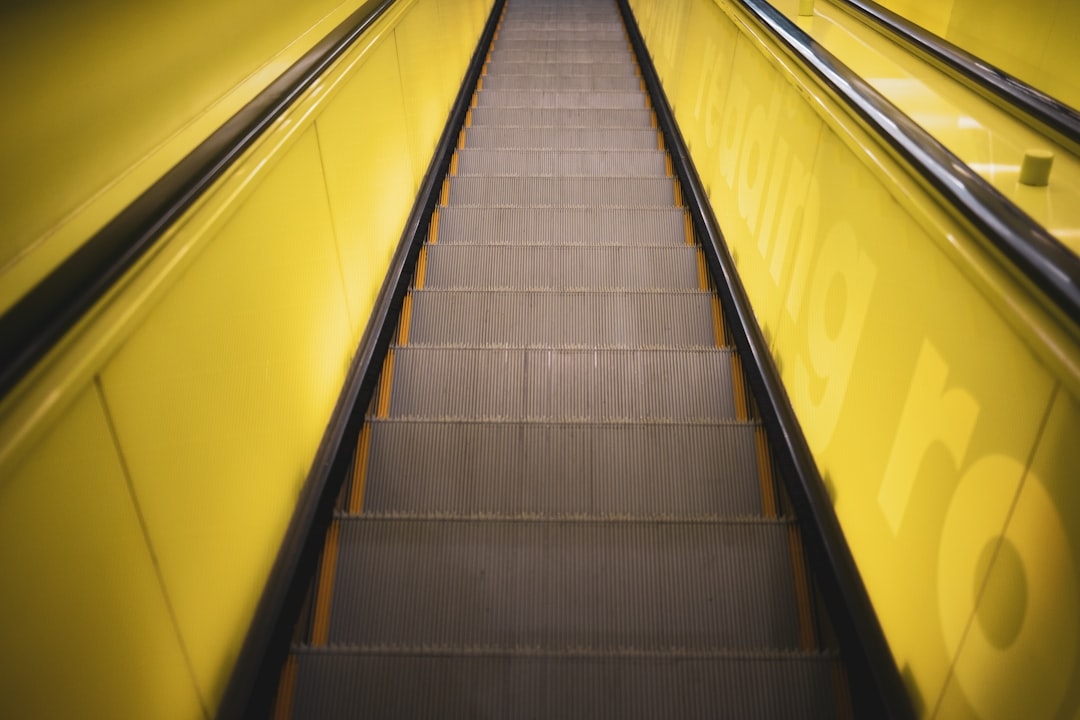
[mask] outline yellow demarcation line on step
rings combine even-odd
[[[440,195],[440,205],[444,207],[448,206],[449,190],[449,179],[447,176],[444,180]]]
[[[439,211],[436,207],[433,211],[429,229],[429,244],[436,244],[438,239],[439,219]]]
[[[470,108],[476,108],[478,104],[478,93],[474,91],[471,99]]]
[[[749,414],[740,356],[733,352],[731,356],[732,364],[732,382],[734,394],[736,417],[740,422],[745,422],[749,421]]]
[[[837,720],[853,720],[854,714],[851,702],[850,688],[848,683],[846,671],[842,663],[838,663],[834,666],[833,677],[834,692],[836,699]]]
[[[473,113],[472,108],[467,110],[465,121],[465,127],[470,129],[472,125]]]
[[[401,316],[398,329],[398,345],[403,346],[407,345],[411,326],[411,312],[412,296],[411,293],[406,295],[403,301]]]
[[[810,603],[809,583],[807,578],[802,546],[797,527],[789,524],[788,534],[794,578],[795,591],[797,605],[799,642],[801,650],[810,651],[816,649],[816,642]]]
[[[459,138],[457,146],[458,150],[464,149],[465,145],[466,137],[466,131],[463,127],[459,134]]]
[[[292,713],[293,701],[298,670],[298,658],[290,653],[282,670],[274,706],[273,720],[290,720]]]
[[[676,207],[680,208],[684,208],[685,206],[683,199],[680,182],[679,182],[678,178],[674,178],[673,184],[674,188],[674,198]]]
[[[647,87],[644,78],[640,78],[640,89],[642,93],[647,92]]]
[[[350,515],[358,515],[362,513],[366,481],[366,477],[370,448],[371,426],[366,422],[361,429],[358,440],[356,455],[354,462],[352,485],[350,492],[348,511]]]
[[[388,351],[382,372],[380,376],[378,391],[378,400],[376,410],[376,417],[385,418],[389,416],[390,397],[392,381],[394,358],[394,351],[392,349]]]
[[[760,483],[762,495],[762,503],[764,515],[768,518],[774,518],[778,517],[778,511],[774,484],[772,475],[770,454],[769,453],[767,440],[763,427],[757,426],[755,433],[755,441]]]
[[[688,211],[684,213],[685,236],[687,245],[693,246],[695,243],[695,239],[692,219]]]
[[[417,262],[417,268],[414,283],[415,289],[424,289],[426,278],[426,259],[427,251],[426,247],[422,247]],[[407,295],[406,300],[409,304],[411,310],[411,295]]]
[[[664,155],[665,162],[665,169],[666,177],[674,177],[673,167],[670,155],[666,154]],[[661,142],[662,145],[662,139]]]
[[[650,112],[650,117],[651,127],[654,129],[658,129],[658,120],[655,111]]]
[[[459,151],[455,150],[454,155],[453,153],[450,168],[450,176],[458,176],[459,158]]]
[[[714,330],[717,346],[722,348],[726,343],[726,333],[724,324],[722,311],[717,294],[713,293],[711,297],[712,314]]]
[[[703,291],[709,291],[708,274],[703,251],[699,247],[696,252],[697,262],[697,269],[699,289]]]
[[[483,77],[481,76],[477,81],[477,85],[476,89],[478,92],[483,90]]]
[[[327,533],[316,592],[316,603],[311,642],[315,646],[325,646],[328,640],[330,612],[338,551],[340,528],[339,521],[335,519],[331,523]]]

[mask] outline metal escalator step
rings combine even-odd
[[[629,247],[613,245],[600,246],[492,245],[437,244],[427,247],[425,287],[433,289],[458,289],[571,290],[575,289],[682,290],[699,290],[698,251],[692,246]]]
[[[489,347],[596,347],[619,348],[646,347],[711,347],[716,343],[712,312],[712,296],[706,292],[521,291],[470,290],[466,291],[420,290],[412,293],[412,311],[408,341],[410,345]]]
[[[640,79],[632,75],[624,76],[599,76],[587,75],[565,76],[531,75],[491,75],[484,79],[484,90],[567,91],[623,91],[627,92],[640,91]]]
[[[643,129],[651,127],[651,110],[643,109],[512,108],[486,107],[477,107],[472,110],[472,127],[510,127],[613,128],[634,128]]]
[[[396,347],[388,416],[400,418],[600,421],[607,420],[726,420],[735,419],[729,350],[723,349],[683,349],[677,350],[440,348]]]
[[[513,652],[458,650],[336,648],[299,651],[294,717],[345,720],[379,717],[438,718],[519,718],[537,720],[652,720],[656,718],[756,720],[811,720],[840,717],[832,687],[840,664],[833,656],[796,653],[669,653],[657,656],[579,653],[556,655],[525,651]]]
[[[440,209],[437,243],[500,244],[514,245],[519,244],[585,245],[596,244],[602,237],[606,243],[627,245],[686,244],[685,210],[673,208],[627,209],[603,208],[559,208],[450,207]]]
[[[755,442],[756,426],[744,423],[694,424],[555,424],[372,420],[364,502],[364,514],[460,514],[558,516],[577,515],[652,518],[667,516],[696,516],[759,517],[763,514]]]
[[[495,51],[492,55],[492,63],[513,63],[518,64],[527,63],[540,65],[573,63],[585,65],[594,64],[606,65],[627,63],[629,68],[633,68],[630,58],[629,51],[625,54],[605,52],[607,53],[560,52],[509,51]],[[644,107],[645,97],[643,93],[636,93],[634,97],[636,103],[627,107]],[[538,107],[555,107],[554,98],[548,98],[544,104]],[[572,103],[564,102],[558,105],[584,106],[581,100]],[[577,95],[585,96],[587,94],[579,91]],[[499,91],[508,93],[513,91]]]
[[[638,77],[635,66],[624,62],[608,63],[576,63],[555,61],[548,63],[502,62],[489,64],[484,82],[485,87],[489,87],[488,81],[495,77],[543,76],[567,78],[588,77]]]
[[[580,90],[552,91],[494,90],[481,90],[476,99],[477,107],[527,108],[604,108],[636,110],[649,107],[645,103],[645,93],[610,90],[602,93],[596,93]],[[542,63],[542,58],[525,62]],[[604,59],[597,59],[592,62],[605,63]],[[561,56],[553,55],[551,59],[561,59]]]
[[[494,46],[494,50],[499,51],[580,52],[596,52],[603,53],[626,52],[629,57],[629,42],[624,38],[611,39],[577,38],[561,38],[557,39],[533,38],[505,38],[500,36]]]
[[[673,207],[674,202],[674,186],[672,178],[629,178],[623,177],[589,178],[463,177],[452,178],[449,184],[449,206],[570,207],[647,208]]]
[[[516,150],[473,148],[458,151],[459,158],[458,175],[587,176],[613,176],[666,177],[665,153],[658,150],[614,151],[568,150]]]
[[[649,128],[592,128],[480,127],[474,126],[465,131],[466,148],[533,149],[566,150],[632,150],[651,151],[659,149],[657,131]]]
[[[797,609],[789,545],[789,522],[774,520],[711,522],[673,520],[379,519],[350,516],[341,517],[337,569],[330,615],[329,642],[333,644],[569,649],[706,650],[797,649],[798,645]]]

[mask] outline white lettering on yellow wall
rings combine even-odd
[[[975,399],[961,388],[947,388],[948,366],[942,356],[929,341],[924,340],[916,364],[912,381],[900,417],[899,425],[885,469],[878,497],[878,503],[894,535],[898,534],[900,529],[920,464],[931,445],[940,441],[948,451],[957,468],[961,467],[973,432],[980,408]]]

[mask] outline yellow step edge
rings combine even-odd
[[[393,371],[394,355],[393,348],[387,354],[383,369],[380,375],[378,393],[378,399],[376,411],[376,417],[381,418],[385,418],[389,416],[389,410]]]
[[[370,448],[371,426],[365,422],[360,432],[354,464],[348,511],[350,515],[358,515],[362,513],[364,497],[366,486],[366,477]]]
[[[431,244],[436,244],[438,239],[439,219],[439,211],[437,207],[433,212],[429,228],[429,237],[428,242]]]
[[[331,523],[327,533],[324,550],[320,567],[318,584],[316,590],[316,603],[311,640],[311,644],[315,646],[325,646],[328,642],[330,613],[337,557],[340,528],[339,521],[335,519]]]
[[[282,670],[275,700],[273,714],[273,720],[288,720],[292,717],[293,701],[298,670],[298,660],[297,656],[290,654]]]
[[[764,429],[759,426],[755,432],[755,442],[759,473],[759,478],[762,495],[763,512],[766,518],[775,519],[778,515],[778,510],[767,440]]]
[[[804,561],[802,544],[797,527],[789,524],[788,531],[789,546],[790,548],[798,615],[798,630],[800,649],[804,651],[811,651],[816,649],[816,642],[810,603],[809,585]]]

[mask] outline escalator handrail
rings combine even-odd
[[[962,79],[974,84],[977,88],[1003,101],[1005,109],[1019,112],[1060,136],[1076,147],[1080,147],[1080,112],[1025,82],[871,0],[832,0],[839,6],[864,20],[873,27],[883,30],[917,53],[928,56]]]
[[[1080,258],[999,192],[936,139],[774,7],[764,0],[735,0],[827,87],[890,146],[962,215],[1074,324],[1080,325]]]
[[[164,234],[299,98],[365,31],[394,4],[395,0],[368,0],[178,163],[155,182],[0,316],[0,399],[4,398],[66,333],[89,311]]]

